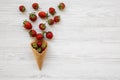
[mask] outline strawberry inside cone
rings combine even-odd
[[[38,53],[42,53],[47,47],[47,43],[44,41],[36,41],[31,44],[32,48],[36,50]]]

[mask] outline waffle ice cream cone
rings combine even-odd
[[[32,47],[32,43],[36,42],[34,40],[31,44],[31,47],[33,51],[35,57],[39,68],[41,70],[42,69],[42,65],[46,54],[47,48],[47,46],[44,51],[41,52],[43,53],[40,53],[35,49]],[[44,41],[47,45],[48,46],[47,42],[44,40]]]

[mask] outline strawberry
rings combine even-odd
[[[37,34],[38,33],[34,30],[30,30],[29,33],[31,37],[35,37]]]
[[[47,45],[44,41],[41,46],[42,51],[44,51],[46,49]]]
[[[47,31],[49,32],[46,32],[46,38],[51,39],[53,38],[53,33],[51,31]]]
[[[54,22],[59,22],[60,20],[60,16],[55,16],[54,18]]]
[[[48,14],[46,12],[42,11],[41,10],[38,14],[40,18],[44,19],[48,17]]]
[[[34,42],[33,44],[32,42],[32,47],[35,49],[39,48],[38,47],[36,42]]]
[[[46,25],[44,23],[40,23],[39,26],[40,31],[41,30],[45,30],[46,29]]]
[[[30,20],[34,22],[35,21],[37,20],[37,17],[35,13],[30,13],[29,18]]]
[[[40,47],[36,50],[40,53],[42,52],[42,51],[41,47]]]
[[[23,23],[25,29],[29,30],[32,29],[32,25],[29,21],[25,20]]]
[[[58,6],[59,10],[63,10],[65,8],[65,4],[64,3],[60,3]]]
[[[49,25],[53,25],[54,24],[54,20],[52,19],[50,19],[47,21]]]
[[[26,9],[24,5],[20,5],[19,8],[19,9],[21,12],[25,12]]]
[[[43,34],[40,33],[36,35],[36,39],[38,40],[42,40],[44,38]]]
[[[38,41],[37,43],[38,47],[41,47],[42,43],[42,41]]]
[[[39,6],[39,4],[37,3],[33,3],[32,5],[33,9],[38,10]]]
[[[52,7],[49,8],[49,13],[52,15],[54,15],[56,12],[54,8]]]

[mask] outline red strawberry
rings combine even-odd
[[[37,17],[35,13],[30,13],[29,18],[30,20],[34,22],[35,21],[37,20]]]
[[[32,24],[28,21],[25,20],[23,23],[24,24],[24,28],[28,30],[32,29]]]
[[[63,10],[65,8],[65,4],[64,3],[60,3],[58,6],[59,10]]]
[[[43,42],[39,41],[37,43],[38,47],[41,47],[42,43]]]
[[[39,4],[37,3],[33,3],[32,5],[33,9],[38,10],[39,6]]]
[[[38,33],[34,30],[30,30],[29,34],[30,34],[31,37],[35,37],[37,34]]]
[[[50,19],[47,21],[49,25],[53,25],[54,24],[54,20],[52,19]]]
[[[39,23],[39,27],[41,30],[45,30],[46,29],[46,25],[42,23],[40,25]]]
[[[39,17],[43,19],[48,17],[48,14],[46,12],[42,11],[41,11],[38,13]]]
[[[49,13],[52,15],[54,15],[56,12],[54,8],[52,7],[49,8]]]
[[[60,20],[60,16],[55,16],[54,18],[54,22],[59,22]]]
[[[19,9],[21,12],[25,12],[26,8],[25,9],[24,5],[20,5],[19,8]]]
[[[51,39],[53,38],[53,33],[51,31],[47,31],[49,32],[46,32],[46,38]]]
[[[43,34],[40,33],[36,35],[36,39],[38,40],[42,40],[44,38]]]

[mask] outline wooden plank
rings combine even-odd
[[[63,0],[65,3],[67,7],[66,7],[65,11],[62,12],[57,10],[57,6],[56,5],[62,0],[5,0],[1,0],[0,3],[0,39],[0,80],[57,80],[110,80],[120,80],[120,24],[120,1],[118,0],[82,0]],[[23,20],[27,17],[30,12],[33,12],[33,9],[31,9],[31,4],[34,2],[39,2],[40,6],[43,10],[47,11],[50,6],[51,6],[55,7],[58,13],[56,14],[61,15],[61,23],[57,24],[52,27],[47,26],[47,30],[53,31],[54,35],[54,39],[48,42],[49,45],[45,61],[43,65],[43,67],[42,71],[39,71],[34,56],[30,47],[30,43],[32,40],[29,36],[27,31],[23,28],[22,24]],[[23,14],[19,12],[18,7],[21,4],[25,4],[27,9],[27,12]],[[38,25],[42,20],[40,19],[33,23],[35,29],[39,32],[42,32],[38,29]]]

